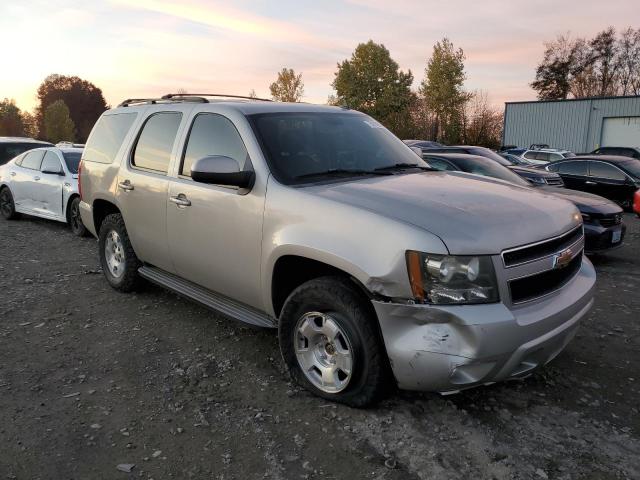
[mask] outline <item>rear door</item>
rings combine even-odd
[[[166,212],[169,180],[168,176],[169,166],[177,151],[176,139],[184,120],[182,111],[176,105],[166,105],[166,110],[153,112],[145,119],[119,171],[116,197],[121,210],[134,251],[141,260],[170,272],[174,272],[167,243]]]
[[[589,162],[589,178],[587,183],[589,192],[608,198],[620,204],[630,205],[635,190],[635,186],[628,183],[628,177],[623,171],[611,164],[600,161],[593,160]]]
[[[20,165],[14,168],[15,175],[12,175],[11,184],[11,189],[14,197],[14,201],[17,209],[31,212],[35,209],[37,192],[39,187],[40,175],[40,168],[44,154],[44,150],[34,150],[25,154]]]
[[[579,161],[564,161],[556,163],[549,167],[548,170],[557,172],[562,178],[566,187],[570,189],[585,191],[589,191],[588,186],[586,182],[589,180],[588,173],[588,161]]]
[[[38,188],[34,193],[34,210],[43,216],[62,217],[63,215],[62,209],[63,195],[64,171],[58,154],[51,150],[47,150],[43,159],[40,170],[40,179]]]

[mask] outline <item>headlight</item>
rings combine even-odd
[[[545,184],[547,183],[543,177],[528,177],[527,179],[531,182],[535,184]]]
[[[489,256],[459,256],[435,255],[413,251],[407,251],[406,256],[409,278],[414,298],[421,303],[444,304],[467,304],[490,303],[499,301],[498,289],[492,261]]]

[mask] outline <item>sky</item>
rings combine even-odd
[[[371,40],[385,45],[402,70],[412,70],[416,90],[423,77],[434,43],[446,36],[466,53],[467,90],[486,90],[493,105],[502,106],[505,101],[535,100],[535,93],[529,86],[544,50],[543,43],[563,34],[589,37],[611,25],[621,30],[629,26],[640,28],[640,9],[636,0],[609,0],[605,3],[591,0],[453,0],[445,1],[417,0],[280,0],[276,1],[158,0],[1,0],[0,9],[0,98],[13,98],[21,109],[31,110],[36,106],[36,88],[48,74],[78,75],[101,88],[108,104],[115,105],[125,98],[157,96],[181,89],[194,93],[248,94],[254,88],[258,96],[269,97],[269,85],[284,66],[303,74],[306,102],[326,103],[338,63],[350,57],[357,44]]]

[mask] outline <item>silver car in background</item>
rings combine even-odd
[[[318,396],[356,406],[370,405],[396,385],[405,389],[450,392],[527,375],[552,360],[570,341],[593,302],[595,270],[583,254],[584,240],[581,216],[571,203],[537,191],[470,174],[437,172],[374,119],[356,111],[335,107],[280,103],[214,96],[168,95],[162,98],[130,100],[104,113],[95,126],[83,154],[80,177],[82,221],[98,239],[99,255],[107,282],[120,291],[134,291],[142,277],[247,323],[278,329],[281,352],[293,378]]]

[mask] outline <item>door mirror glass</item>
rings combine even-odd
[[[250,171],[240,171],[239,165],[237,161],[227,156],[208,156],[200,159],[193,163],[191,170],[191,178],[195,181],[201,183],[234,186],[241,188],[251,188],[254,181],[254,172]]]

